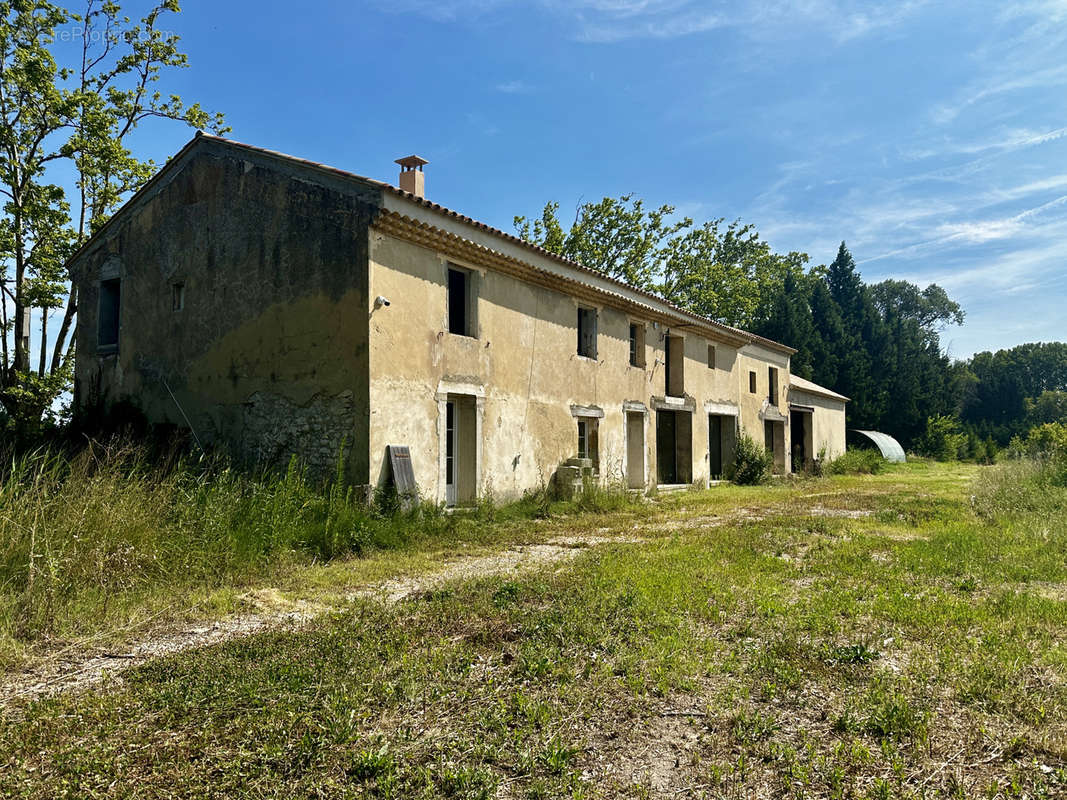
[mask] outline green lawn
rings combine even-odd
[[[1023,514],[985,522],[971,512],[973,466],[911,464],[874,476],[828,478],[765,488],[724,487],[670,496],[645,508],[543,522],[501,521],[507,533],[475,537],[474,550],[583,529],[647,540],[589,547],[578,559],[517,577],[493,576],[448,585],[389,606],[362,599],[303,628],[277,631],[152,662],[113,687],[9,708],[0,726],[0,797],[517,797],[1067,797],[1067,524],[1060,518]],[[320,596],[351,578],[340,564],[299,569],[282,588],[289,594]],[[375,575],[403,567],[392,560]],[[407,566],[427,569],[423,555]]]

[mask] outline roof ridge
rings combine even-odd
[[[526,240],[439,204],[405,191],[392,184],[319,162],[198,130],[193,137],[151,178],[88,240],[66,261],[70,266],[126,207],[130,206],[183,156],[200,142],[214,142],[313,168],[343,178],[358,180],[407,199],[431,210],[446,215],[583,273],[593,276],[663,304],[671,311],[698,321],[714,329],[748,339],[750,343],[763,344],[790,354],[797,352],[795,348],[684,308],[654,292],[640,288],[569,259]]]

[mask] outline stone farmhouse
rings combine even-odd
[[[711,483],[727,472],[741,430],[767,444],[779,473],[845,450],[845,397],[789,374],[792,348],[692,313],[425,199],[422,158],[401,159],[400,187],[226,139],[198,134],[76,253],[69,265],[78,293],[75,412],[83,422],[131,405],[150,423],[186,428],[204,446],[222,447],[244,462],[283,466],[294,455],[311,469],[328,475],[343,456],[347,481],[376,487],[390,480],[389,446],[408,446],[415,480],[426,498],[461,506],[487,494],[506,498],[546,484],[568,458],[589,458],[599,481],[636,488]]]

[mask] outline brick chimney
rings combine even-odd
[[[412,155],[394,161],[402,167],[399,177],[399,188],[421,198],[425,198],[425,182],[423,166],[430,162],[416,155]]]

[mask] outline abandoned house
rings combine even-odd
[[[343,456],[347,479],[358,485],[379,486],[391,478],[387,446],[408,446],[414,478],[424,497],[451,504],[466,504],[487,493],[508,498],[547,483],[568,458],[588,458],[599,481],[635,487],[710,483],[727,472],[741,430],[767,444],[781,473],[845,450],[845,397],[790,375],[791,347],[700,317],[425,199],[423,159],[402,158],[399,187],[221,138],[198,134],[76,253],[69,266],[79,294],[75,409],[85,420],[120,403],[134,406],[149,422],[186,428],[200,443],[224,448],[243,461],[283,466],[293,455],[319,473],[333,471]]]

